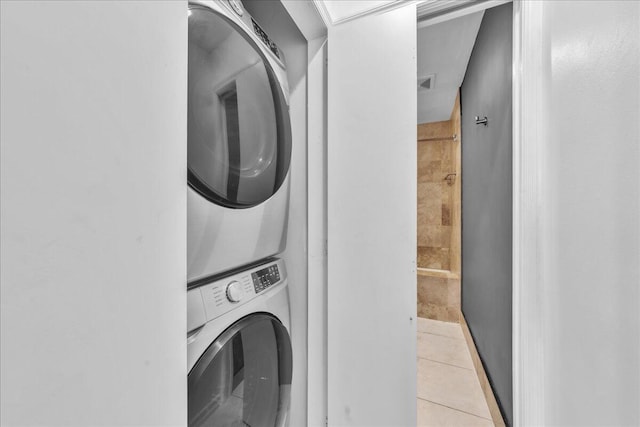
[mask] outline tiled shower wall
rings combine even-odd
[[[460,276],[461,266],[461,225],[460,140],[460,106],[458,97],[454,105],[450,120],[418,125],[418,240],[417,255],[419,272],[417,279],[418,317],[458,323],[460,316],[461,298],[460,294],[461,282]],[[456,174],[451,186],[444,178],[449,174]]]
[[[459,104],[457,100],[450,120],[418,125],[418,222],[417,251],[418,267],[453,271],[459,274],[460,268],[459,223],[459,155],[460,133]],[[453,185],[449,185],[445,179],[448,174],[455,174]],[[451,139],[456,134],[456,140]]]
[[[417,313],[418,317],[449,322],[459,322],[461,314],[461,287],[460,278],[452,274],[433,275],[428,273],[418,272],[417,279]]]

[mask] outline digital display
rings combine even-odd
[[[279,282],[280,280],[280,276],[279,271],[277,265],[272,265],[268,267],[252,273],[252,277],[255,291],[258,293]]]

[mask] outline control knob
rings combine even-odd
[[[227,285],[226,292],[227,299],[231,302],[238,302],[242,299],[243,295],[243,290],[240,283],[236,281],[232,281]]]

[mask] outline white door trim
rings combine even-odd
[[[541,197],[543,181],[543,145],[544,137],[541,133],[545,126],[540,123],[545,102],[544,98],[545,74],[540,72],[544,63],[543,50],[545,33],[543,27],[542,2],[515,0],[513,10],[513,299],[512,303],[513,401],[513,422],[515,426],[544,425],[544,388],[543,315],[542,298],[543,282],[542,243],[546,240],[548,227],[543,222]]]
[[[346,11],[341,15],[337,12],[334,17],[325,3],[328,0],[312,0],[319,14],[327,27],[335,26],[341,24],[370,15],[388,12],[398,8],[406,6],[413,3],[417,3],[421,0],[389,0],[381,2],[374,2],[368,7],[362,10],[355,12]]]
[[[488,0],[481,2],[469,2],[469,5],[462,7],[458,6],[461,2],[465,2],[470,0],[440,0],[435,2],[424,2],[418,5],[419,10],[422,9],[423,13],[418,15],[418,29],[419,29],[464,16],[508,3],[513,0]],[[428,16],[433,13],[436,16]],[[448,12],[447,9],[453,9]]]
[[[312,427],[324,427],[327,419],[327,260],[327,125],[326,117],[327,93],[326,75],[327,42],[326,36],[308,41],[307,100],[308,98],[307,119],[308,126],[307,147],[307,206],[308,235],[307,246],[308,256],[307,347],[308,368],[307,389],[307,426]]]

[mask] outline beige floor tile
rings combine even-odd
[[[466,342],[462,340],[445,336],[419,332],[417,340],[418,357],[449,364],[468,369],[474,369],[474,367]]]
[[[475,415],[489,419],[491,416],[478,380],[475,371],[445,364],[424,359],[418,359],[418,382],[417,386],[418,398],[437,403]]]
[[[418,317],[418,332],[423,332],[455,338],[459,339],[464,340],[464,338],[461,327],[458,323],[453,323],[429,319],[422,318]]]
[[[417,414],[418,426],[452,426],[459,427],[463,426],[474,427],[493,427],[494,425],[492,421],[437,404],[423,400],[418,399],[417,406]]]
[[[417,331],[420,332],[426,332],[428,327],[429,319],[421,318],[423,317],[418,317],[417,320]]]

